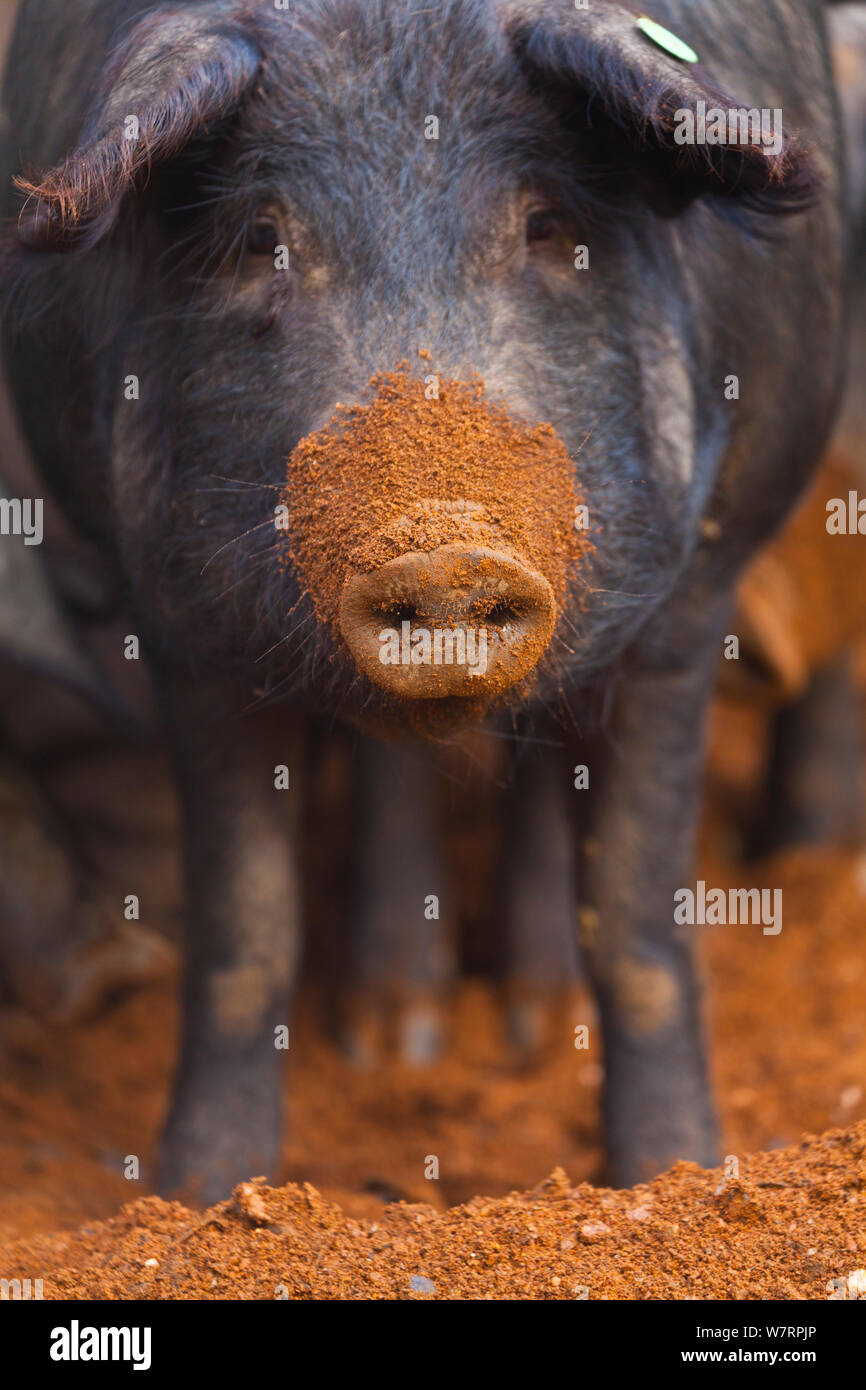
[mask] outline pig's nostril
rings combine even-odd
[[[516,606],[506,602],[497,602],[484,616],[487,622],[496,627],[501,627],[518,622],[521,616]]]
[[[415,605],[407,601],[399,601],[387,605],[382,611],[383,620],[398,628],[404,622],[414,622],[418,616],[418,611]]]

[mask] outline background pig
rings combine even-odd
[[[63,544],[55,543],[48,563],[45,547],[27,545],[23,536],[8,534],[0,545],[0,928],[0,996],[54,1022],[68,1022],[92,1011],[123,987],[164,975],[171,965],[171,952],[163,938],[137,922],[126,920],[83,843],[78,820],[64,814],[51,785],[59,754],[77,740],[90,747],[89,781],[94,781],[92,736],[101,726],[112,730],[116,740],[141,742],[142,726],[102,669],[88,642],[101,597],[87,566]],[[0,401],[0,424],[6,445],[0,498],[37,498],[41,491],[8,429]],[[57,518],[44,508],[41,527],[56,542]]]
[[[845,183],[850,242],[846,300],[849,323],[846,385],[830,449],[809,493],[779,539],[756,559],[741,583],[734,629],[741,635],[741,661],[721,663],[721,689],[749,700],[761,700],[772,712],[765,783],[745,833],[752,849],[762,852],[799,842],[845,844],[862,842],[862,734],[852,656],[866,616],[860,585],[851,581],[858,567],[860,536],[828,534],[828,508],[833,498],[863,493],[866,485],[866,6],[842,4],[828,11],[829,32],[846,148]]]
[[[586,940],[605,1041],[607,1143],[614,1179],[627,1184],[681,1156],[711,1162],[716,1152],[690,943],[673,932],[673,892],[687,883],[704,719],[737,572],[790,506],[823,447],[837,396],[842,245],[835,110],[820,4],[787,2],[658,5],[653,15],[687,40],[702,60],[691,66],[651,45],[624,7],[456,1],[425,11],[406,3],[300,2],[288,11],[224,0],[154,7],[131,0],[88,0],[74,8],[24,2],[7,71],[6,213],[19,218],[6,268],[6,362],[25,432],[46,480],[125,586],[157,678],[182,801],[188,927],[182,1056],[163,1148],[162,1186],[200,1180],[205,1197],[273,1164],[278,1132],[275,1029],[283,1021],[297,953],[296,782],[278,792],[274,768],[300,769],[306,708],[364,721],[367,730],[438,732],[519,708],[521,719],[560,720],[568,746],[561,776],[585,763],[590,788],[569,790],[573,840],[597,851],[575,855]],[[499,430],[550,427],[572,470],[550,517],[530,537],[509,510],[507,465],[476,450],[474,472],[438,453],[442,398],[406,403],[407,455],[385,459],[381,534],[372,487],[366,491],[368,533],[332,556],[343,589],[368,603],[363,621],[489,626],[515,677],[472,684],[382,685],[358,638],[359,603],[329,607],[318,569],[304,571],[291,525],[275,527],[274,504],[287,493],[308,523],[329,483],[352,484],[324,445],[315,475],[306,438],[339,440],[336,405],[361,401],[368,380],[403,363],[453,384],[481,378]],[[781,108],[787,133],[781,146],[677,144],[674,113],[701,103]],[[594,549],[572,564],[562,521],[578,496],[587,504]],[[531,460],[539,490],[551,482],[538,451]],[[481,512],[466,484],[484,474]],[[404,519],[394,501],[403,482],[411,505]],[[575,269],[575,247],[586,245],[590,268]]]

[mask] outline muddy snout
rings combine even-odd
[[[487,698],[509,688],[528,675],[544,653],[556,623],[553,588],[544,577],[504,551],[461,544],[445,544],[427,552],[413,551],[396,557],[370,572],[351,575],[344,584],[339,611],[339,626],[360,671],[380,687],[401,698],[425,700],[459,696]]]

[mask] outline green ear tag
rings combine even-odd
[[[697,63],[700,59],[694,50],[670,31],[649,18],[642,16],[636,20],[637,27],[655,44],[676,58],[689,63]]]

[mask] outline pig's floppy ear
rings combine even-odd
[[[230,18],[222,4],[205,4],[193,12],[168,9],[155,12],[137,24],[111,61],[101,92],[92,109],[80,144],[61,165],[44,174],[16,180],[19,188],[28,196],[19,218],[19,242],[31,248],[53,250],[88,247],[103,239],[114,223],[126,193],[146,181],[152,168],[179,154],[189,142],[232,114],[256,77],[263,57],[252,32]]]
[[[701,112],[741,110],[747,105],[720,91],[692,49],[692,61],[674,56],[639,28],[636,14],[614,5],[563,14],[562,5],[511,0],[507,22],[512,47],[534,90],[546,95],[604,143],[605,151],[628,166],[639,177],[641,189],[660,210],[671,215],[705,192],[730,197],[764,213],[797,212],[813,203],[821,183],[809,154],[792,135],[773,129],[773,142],[762,143],[747,126],[748,140],[725,138],[722,143],[688,142],[689,113],[698,130]],[[676,46],[678,37],[661,30]]]

